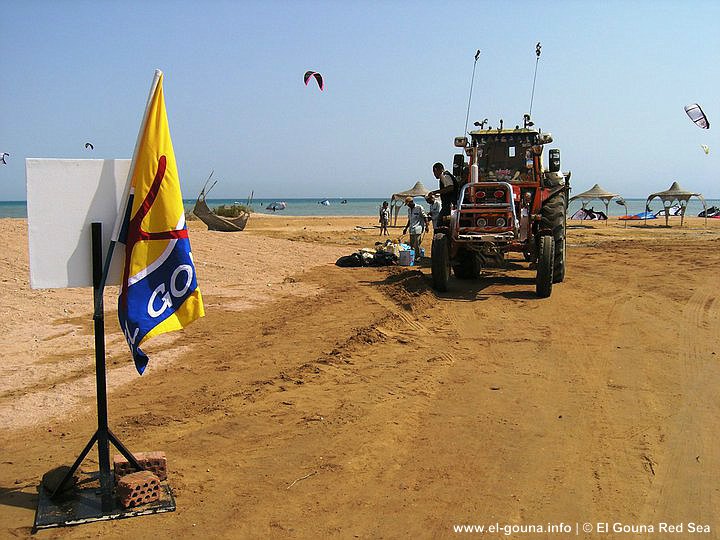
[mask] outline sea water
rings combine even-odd
[[[25,201],[0,201],[0,218],[27,218],[27,206]]]
[[[285,199],[263,198],[254,200],[251,205],[252,212],[259,214],[297,216],[377,216],[383,201],[391,202],[389,198],[364,198],[328,199],[329,205],[319,204],[324,199],[306,198]],[[27,218],[27,206],[25,201],[0,201],[0,218]],[[625,199],[627,206],[627,212],[631,215],[644,212],[646,199]],[[221,205],[245,204],[247,200],[229,199],[207,199],[208,206],[213,209]],[[701,201],[693,197],[688,203],[687,216],[696,216],[703,209]],[[610,204],[608,210],[609,216],[614,217],[625,215],[625,207],[617,204],[614,200]],[[587,202],[586,207],[598,211],[605,212],[605,204],[598,200]],[[288,206],[283,210],[273,211],[265,209],[270,203],[284,201]],[[581,208],[581,202],[576,200],[569,204],[568,217]],[[651,211],[656,212],[662,210],[662,204],[657,198],[650,202]],[[187,199],[183,201],[186,211],[191,211],[195,203],[195,199]],[[720,207],[720,199],[706,199],[706,204],[708,208],[712,206]],[[420,198],[416,198],[417,203],[427,209],[427,204]],[[404,218],[405,212],[401,210],[399,216]]]
[[[257,198],[250,205],[253,213],[295,216],[371,216],[378,215],[383,201],[391,202],[389,198],[358,198],[336,199],[297,198],[291,199],[269,198]],[[247,200],[229,199],[207,199],[206,203],[212,210],[220,205],[230,206],[234,204],[246,204]],[[273,211],[265,208],[275,202],[285,202],[287,206],[282,210]],[[187,211],[192,210],[196,200],[185,200],[184,204]],[[329,201],[328,205],[320,204],[324,201]]]
[[[254,200],[250,206],[253,213],[259,214],[297,216],[377,216],[382,203],[386,200],[390,203],[390,198],[362,198],[332,199],[298,198],[292,199],[266,198]],[[27,218],[27,206],[26,201],[0,201],[0,218]],[[212,210],[222,205],[229,206],[236,204],[246,204],[247,200],[231,199],[207,199],[206,203]],[[265,208],[272,203],[284,201],[288,207],[274,212]],[[195,199],[186,199],[182,201],[186,212],[191,211],[195,204]],[[324,205],[319,203],[324,200],[328,200],[330,204]],[[418,198],[419,203],[423,200]]]

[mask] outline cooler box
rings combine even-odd
[[[399,256],[399,266],[413,266],[415,257],[415,251],[411,249],[408,250],[400,251]]]

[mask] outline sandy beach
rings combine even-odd
[[[720,451],[715,441],[720,430],[720,277],[720,220],[692,218],[681,228],[677,219],[642,224],[569,222],[567,276],[547,300],[535,298],[534,274],[519,257],[471,282],[452,279],[447,294],[432,291],[429,262],[415,267],[338,268],[334,260],[378,241],[374,217],[252,216],[244,233],[208,232],[199,220],[188,225],[207,316],[184,330],[152,339],[144,348],[152,360],[145,375],[137,376],[115,319],[116,287],[105,293],[110,428],[132,451],[165,451],[177,512],[40,532],[42,538],[451,538],[454,524],[683,523],[709,524],[718,535]],[[31,290],[29,284],[26,220],[3,218],[0,222],[0,345],[3,351],[0,379],[0,537],[30,537],[42,473],[73,461],[96,428],[91,289]],[[97,469],[95,450],[81,469]]]

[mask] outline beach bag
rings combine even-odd
[[[370,265],[373,266],[388,266],[397,264],[397,256],[390,252],[380,251],[374,254],[373,259]]]
[[[360,267],[364,266],[362,256],[358,253],[354,253],[347,256],[343,256],[338,259],[335,264],[340,267]]]

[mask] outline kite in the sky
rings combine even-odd
[[[312,71],[307,71],[304,75],[304,82],[307,87],[310,79],[314,77],[321,91],[324,90],[324,84],[322,75],[320,73]]]
[[[684,107],[685,111],[692,121],[699,127],[703,129],[709,129],[710,125],[709,121],[700,106],[696,103],[692,103]]]
[[[709,151],[710,149],[708,145],[702,144],[701,147],[707,156],[709,153]]]
[[[90,142],[86,142],[85,144],[85,148],[88,149],[88,148],[93,151],[94,147]]]
[[[10,154],[6,152],[2,152],[1,154],[0,152],[0,162],[2,162],[2,164],[7,164],[5,158],[9,156]]]

